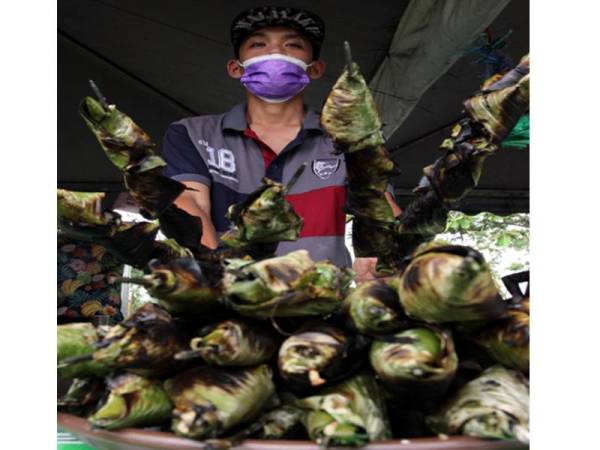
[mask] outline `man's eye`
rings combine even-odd
[[[264,46],[264,43],[260,42],[253,42],[255,43],[251,43],[250,45],[251,49],[253,47],[260,47]]]
[[[287,46],[289,46],[297,48],[303,48],[301,44],[292,42],[291,43],[287,43]]]

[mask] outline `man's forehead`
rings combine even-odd
[[[293,28],[280,26],[274,26],[270,27],[265,27],[255,31],[249,34],[247,39],[253,37],[261,37],[282,36],[288,38],[298,37],[307,40],[303,35]]]

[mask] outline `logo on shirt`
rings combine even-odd
[[[334,173],[338,170],[340,163],[340,159],[336,158],[332,158],[328,159],[321,159],[313,160],[312,167],[313,173],[323,180],[327,179]]]

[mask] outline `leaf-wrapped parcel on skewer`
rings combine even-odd
[[[102,377],[106,375],[110,372],[110,368],[99,362],[91,360],[81,362],[73,364],[64,364],[65,361],[70,359],[88,355],[94,352],[99,341],[99,337],[96,329],[91,322],[58,325],[57,330],[57,352],[58,378],[67,378]]]
[[[172,415],[172,430],[178,435],[197,439],[218,437],[234,426],[257,419],[268,402],[275,393],[275,387],[272,380],[272,370],[266,365],[261,365],[253,368],[243,369],[232,369],[216,368],[209,366],[191,369],[181,373],[165,381],[164,387],[175,406]]]
[[[356,63],[352,63],[351,72],[346,67],[334,85],[323,107],[321,114],[321,122],[324,128],[331,136],[336,144],[345,152],[350,153],[355,151],[379,146],[384,143],[384,138],[381,132],[382,125],[377,112],[376,105],[366,82],[360,71],[359,67]]]
[[[191,351],[186,351],[176,355],[176,359],[188,359],[194,357],[201,357],[207,364],[222,366],[251,366],[267,362],[275,355],[277,348],[277,339],[273,333],[263,328],[258,323],[245,321],[238,319],[226,319],[202,328],[190,342]]]
[[[128,166],[124,172],[124,182],[127,189],[131,196],[140,205],[140,212],[144,217],[154,219],[163,214],[172,204],[175,200],[186,188],[184,184],[162,175],[163,170],[166,166],[166,162],[159,156],[148,156],[139,162]]]
[[[240,314],[255,317],[286,317],[324,315],[333,312],[341,302],[351,281],[351,272],[347,269],[339,268],[329,261],[312,262],[306,250],[297,250],[284,256],[267,259],[258,262],[243,260],[228,260],[223,281],[225,288],[227,305]]]
[[[386,148],[382,145],[377,147],[366,149],[359,152],[349,153],[345,155],[348,182],[350,186],[361,187],[375,190],[382,193],[386,191],[390,177],[397,175],[400,173]]]
[[[87,126],[95,135],[110,161],[123,173],[126,187],[134,199],[140,204],[142,213],[147,217],[155,218],[163,212],[183,191],[185,187],[182,183],[160,175],[166,165],[165,161],[155,153],[155,144],[147,133],[142,129],[128,116],[120,111],[113,105],[106,105],[103,99],[98,101],[90,97],[85,97],[81,103],[79,111]]]
[[[529,384],[527,380],[521,373],[499,366],[492,366],[484,371],[479,377],[469,382],[457,392],[433,415],[428,418],[428,424],[436,433],[459,434],[483,438],[500,439],[517,439],[523,442],[529,442]]]
[[[221,240],[231,248],[241,248],[251,244],[263,244],[297,240],[303,225],[303,220],[294,210],[290,203],[285,200],[285,195],[303,171],[304,166],[302,166],[287,186],[267,178],[263,178],[263,184],[246,198],[243,202],[230,206],[226,216],[232,223],[232,228],[221,236]]]
[[[197,314],[212,314],[224,310],[220,301],[222,294],[221,276],[222,270],[219,264],[198,262],[192,258],[182,258],[169,261],[165,264],[153,259],[149,264],[151,273],[140,278],[127,278],[122,281],[139,284],[146,287],[150,295],[158,299],[161,306],[174,315]]]
[[[373,221],[392,224],[395,219],[390,205],[383,193],[370,188],[349,186],[347,190],[346,211],[354,216],[363,217]],[[392,237],[390,232],[390,238]]]
[[[121,374],[107,380],[109,394],[104,403],[88,418],[94,427],[116,430],[128,427],[134,427],[158,425],[168,421],[171,417],[172,405],[170,400],[159,381],[150,380],[134,374]]]
[[[431,323],[455,322],[499,318],[506,310],[506,306],[500,295],[492,277],[490,269],[480,252],[467,246],[448,245],[442,242],[432,242],[419,246],[407,261],[406,267],[402,274],[399,290],[400,300],[406,314],[413,318]]]
[[[316,395],[296,400],[295,405],[307,411],[302,420],[311,439],[324,447],[331,446],[361,446],[373,441],[391,439],[392,435],[390,430],[383,393],[372,376],[366,373],[361,373],[337,385],[325,388]]]
[[[57,402],[58,410],[77,415],[85,415],[87,410],[94,407],[102,397],[105,391],[105,384],[103,379],[93,378],[75,378],[71,383],[66,394],[59,398]]]
[[[76,224],[81,223],[86,225],[101,226],[107,226],[118,223],[119,215],[102,209],[102,204],[105,194],[101,192],[83,192],[71,191],[63,189],[57,189],[57,211],[59,218],[69,221]]]
[[[185,349],[185,343],[172,318],[163,308],[152,303],[147,303],[139,308],[126,320],[116,325],[112,326],[104,338],[96,345],[97,349],[87,355],[77,356],[63,361],[63,365],[77,364],[81,361],[93,361],[98,364],[113,370],[122,369],[144,376],[160,374],[173,368],[175,354]]]
[[[492,322],[486,325],[480,333],[474,339],[477,344],[484,348],[490,357],[497,362],[503,365],[529,373],[529,322],[528,299],[527,302],[521,302],[514,308],[510,306],[505,317]]]
[[[353,327],[362,334],[373,335],[392,332],[399,329],[408,319],[402,310],[397,290],[381,280],[373,280],[362,283],[352,290],[343,302],[343,309]]]
[[[484,128],[490,140],[495,144],[500,143],[510,132],[521,117],[529,108],[529,55],[525,55],[516,68],[509,72],[501,79],[485,87],[480,94],[465,101],[464,106],[469,116],[477,123]]]
[[[443,395],[449,386],[456,372],[458,364],[458,359],[451,336],[448,332],[430,327],[420,326],[415,326],[389,336],[387,340],[375,340],[372,344],[370,352],[370,363],[376,373],[388,390],[396,394],[407,403],[424,405]]]
[[[284,341],[279,349],[278,360],[279,373],[285,382],[287,387],[294,391],[306,391],[317,386],[321,386],[335,382],[345,376],[350,374],[352,369],[360,363],[360,352],[364,344],[360,336],[352,336],[345,333],[340,329],[326,323],[316,322],[304,324],[298,331]]]
[[[85,97],[80,105],[79,111],[86,124],[96,137],[107,156],[116,167],[122,171],[128,166],[136,163],[148,156],[155,156],[155,145],[148,134],[141,128],[128,116],[120,111],[113,105],[107,105],[90,97]]]

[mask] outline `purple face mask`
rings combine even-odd
[[[310,66],[299,59],[279,54],[270,54],[249,59],[239,65],[244,68],[244,73],[240,80],[243,85],[252,93],[263,100],[270,103],[279,103],[284,102],[295,96],[309,84],[310,80],[305,70]]]

